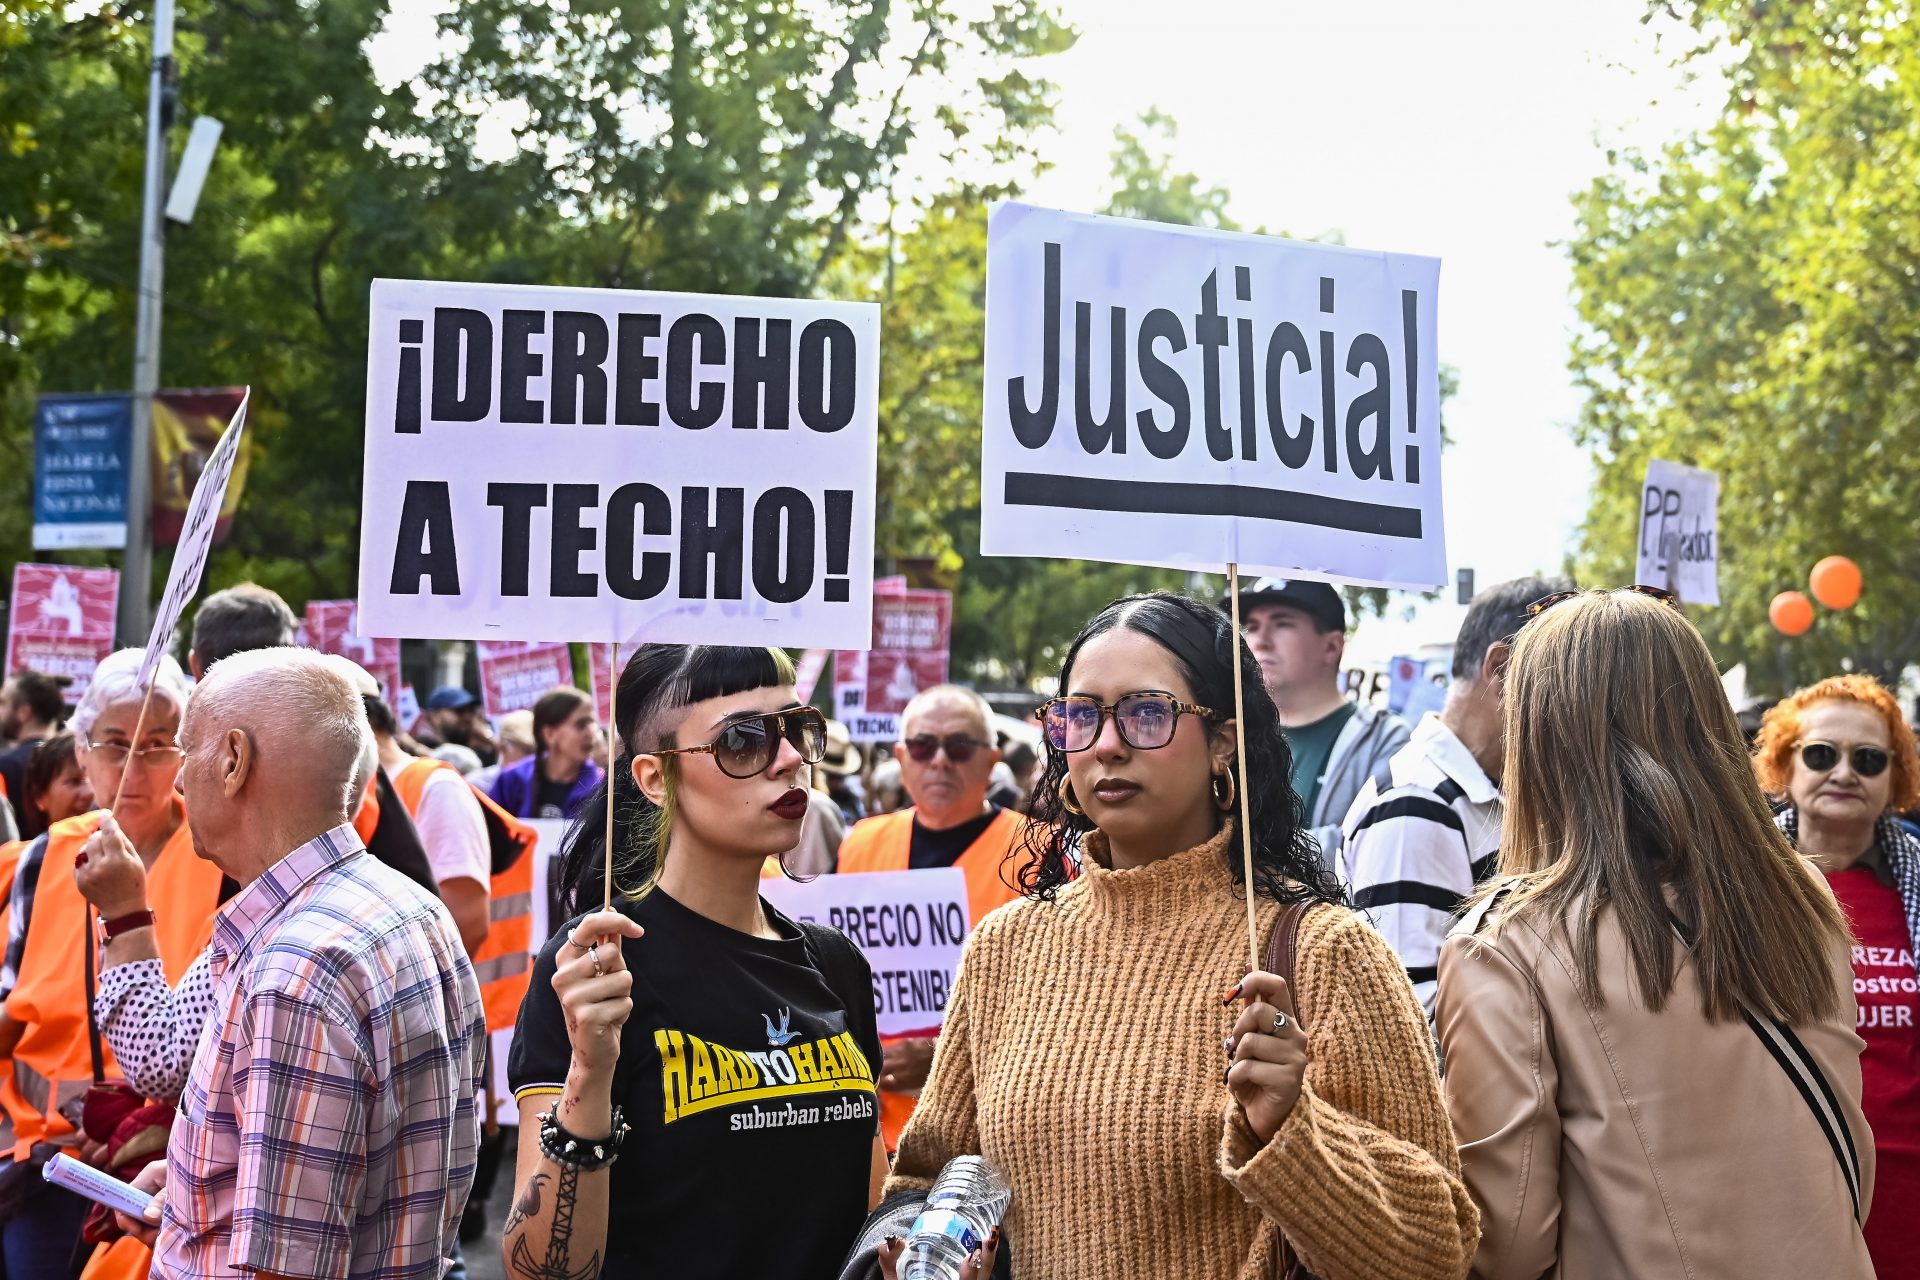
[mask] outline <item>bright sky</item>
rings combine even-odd
[[[1106,192],[1113,130],[1156,105],[1179,123],[1172,163],[1232,192],[1230,211],[1239,223],[1309,236],[1336,230],[1350,246],[1440,257],[1439,356],[1458,371],[1461,389],[1446,410],[1454,445],[1443,462],[1449,561],[1475,569],[1481,586],[1536,570],[1557,571],[1588,504],[1589,468],[1567,432],[1579,404],[1566,364],[1574,313],[1563,241],[1574,231],[1570,196],[1605,169],[1605,144],[1658,145],[1709,119],[1722,97],[1716,81],[1687,88],[1646,25],[1644,0],[1568,2],[1369,0],[1309,4],[1294,0],[1066,0],[1065,13],[1083,32],[1077,45],[1045,68],[1060,87],[1052,169],[1031,188],[1027,198],[1061,208],[1096,209]],[[1461,614],[1450,587],[1442,603],[1360,627],[1349,652],[1378,660],[1422,642],[1450,641]]]
[[[1566,431],[1579,406],[1565,361],[1575,320],[1563,242],[1573,231],[1571,196],[1604,169],[1607,145],[1657,146],[1709,121],[1723,94],[1712,75],[1689,87],[1655,36],[1676,27],[1643,25],[1645,0],[1475,0],[1180,0],[1057,0],[1082,35],[1074,48],[1037,68],[1058,85],[1057,132],[1040,143],[1053,168],[1029,187],[1024,198],[1067,209],[1096,210],[1107,196],[1114,130],[1156,106],[1178,121],[1172,166],[1232,192],[1230,211],[1240,223],[1309,236],[1335,231],[1353,247],[1427,254],[1442,259],[1439,348],[1461,383],[1446,412],[1454,444],[1443,462],[1450,566],[1474,568],[1481,586],[1533,571],[1557,572],[1588,505],[1589,467]],[[1446,596],[1361,624],[1349,653],[1373,661],[1452,637],[1463,611]],[[396,0],[388,31],[372,42],[373,61],[385,76],[411,75],[432,49],[434,15],[449,0]]]

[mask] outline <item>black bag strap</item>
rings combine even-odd
[[[1823,1133],[1847,1184],[1856,1222],[1863,1222],[1860,1165],[1853,1138],[1842,1116],[1838,1099],[1813,1055],[1787,1024],[1755,1009],[1742,999],[1741,1010],[1744,1020],[1799,1093]],[[1669,916],[1675,933],[1690,950],[1693,944],[1692,934],[1677,916]]]
[[[94,909],[89,903],[84,913],[85,933],[83,944],[88,1039],[93,1084],[97,1086],[105,1083],[102,1037],[94,1009],[96,994],[96,953],[98,933]]]
[[[1296,1011],[1301,1007],[1296,975],[1299,927],[1311,906],[1310,902],[1296,902],[1284,905],[1271,933],[1264,963],[1266,971],[1285,980]],[[1274,1274],[1284,1280],[1313,1280],[1293,1250],[1283,1232],[1275,1240]]]

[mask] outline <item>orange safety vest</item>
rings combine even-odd
[[[468,787],[483,808],[495,870],[489,881],[489,931],[480,949],[470,958],[480,987],[489,1033],[513,1027],[529,984],[532,961],[532,930],[533,848],[537,841],[537,830],[511,815],[478,788]],[[410,815],[416,818],[427,781],[437,768],[459,773],[449,763],[429,758],[415,758],[390,779]]]
[[[4,1004],[9,1015],[27,1026],[14,1052],[11,1077],[0,1082],[0,1104],[13,1120],[15,1158],[25,1160],[35,1142],[65,1143],[77,1129],[61,1109],[81,1099],[92,1083],[84,971],[84,947],[96,945],[88,933],[88,905],[73,881],[75,857],[99,825],[101,810],[62,820],[50,829],[15,987]],[[156,918],[156,940],[167,983],[176,985],[210,940],[224,876],[218,867],[195,854],[182,807],[178,827],[148,872],[148,898]],[[103,1068],[108,1078],[117,1078],[110,1050],[103,1044]]]
[[[361,802],[352,819],[354,829],[363,846],[369,842],[378,826],[380,817],[380,807],[378,785],[370,778]]]
[[[970,928],[994,910],[1020,896],[1008,882],[1014,879],[1007,857],[1017,844],[1026,819],[1004,808],[953,864],[964,873],[967,885]],[[839,854],[837,871],[844,873],[908,870],[914,811],[910,809],[863,819],[847,833]],[[889,1152],[896,1151],[900,1134],[917,1101],[917,1095],[881,1090],[880,1095],[882,1132]]]
[[[0,938],[5,936],[4,922],[7,918],[11,886],[23,854],[32,842],[30,839],[0,843]]]

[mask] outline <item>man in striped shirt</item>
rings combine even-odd
[[[208,952],[215,1008],[194,1060],[163,1166],[150,1168],[135,1184],[163,1191],[163,1211],[151,1269],[154,1278],[299,1277],[303,1280],[439,1280],[445,1270],[474,1170],[485,1051],[484,1019],[478,986],[451,918],[440,901],[367,853],[349,821],[360,781],[373,768],[373,742],[359,694],[322,656],[305,650],[271,649],[235,655],[214,666],[198,689],[180,734],[182,782],[195,849],[243,886],[217,913]]]
[[[1430,1017],[1434,1006],[1438,953],[1457,908],[1497,863],[1503,810],[1498,784],[1504,749],[1503,701],[1504,675],[1512,638],[1527,619],[1526,606],[1565,585],[1530,576],[1489,587],[1474,598],[1454,644],[1451,683],[1442,712],[1428,714],[1414,730],[1409,743],[1386,762],[1363,787],[1346,817],[1339,870],[1355,901],[1400,956]]]

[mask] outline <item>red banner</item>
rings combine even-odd
[[[304,637],[300,642],[319,651],[347,657],[368,671],[380,684],[383,698],[391,705],[401,684],[400,640],[365,638],[358,632],[357,601],[349,600],[313,601],[307,602],[303,624]]]
[[[921,690],[948,681],[952,599],[949,591],[928,589],[876,590],[873,603],[873,643],[866,653],[843,651],[836,656],[836,706],[838,716],[848,723],[854,742],[897,740],[900,733],[899,716],[913,696]]]
[[[570,644],[544,642],[489,644],[477,643],[483,703],[487,715],[496,718],[515,710],[529,708],[544,694],[557,687],[573,685],[573,673]]]
[[[163,390],[155,394],[152,429],[152,528],[154,545],[169,546],[177,544],[192,493],[211,453],[242,400],[244,387],[190,390]],[[244,490],[248,464],[248,451],[243,448],[237,456],[214,527],[213,542],[223,542]]]
[[[69,703],[78,703],[99,663],[113,651],[119,576],[118,569],[16,563],[13,576],[5,670],[9,674],[26,668],[69,681],[67,695]]]

